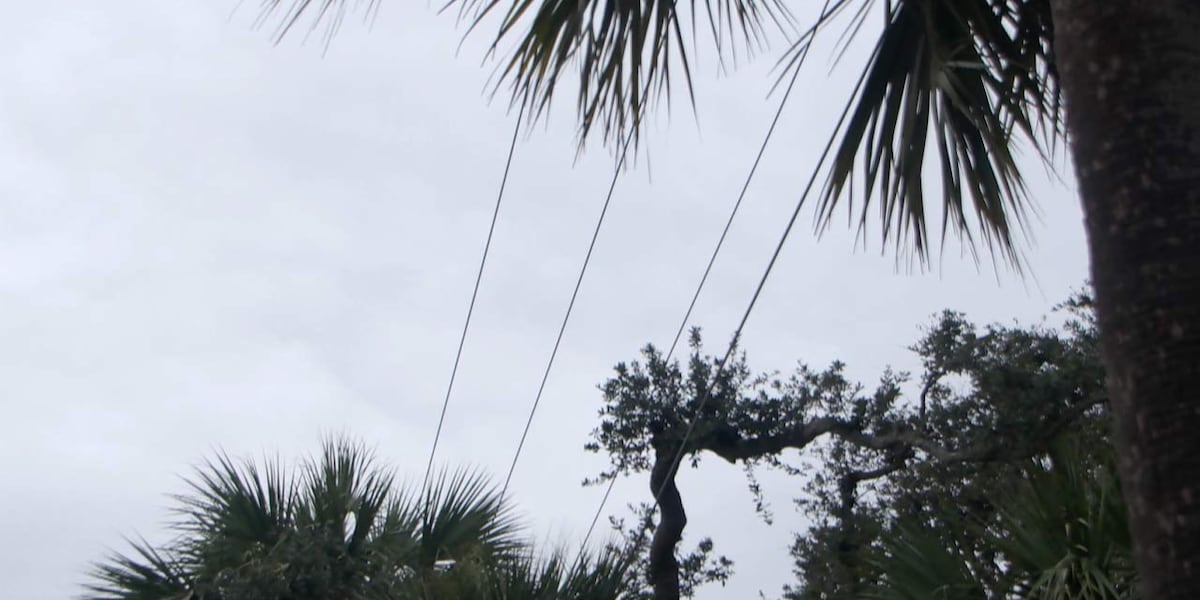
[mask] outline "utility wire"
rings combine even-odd
[[[589,264],[592,256],[626,158],[628,150],[634,138],[640,115],[635,120],[623,144],[613,172],[603,205],[591,237],[585,257],[577,278],[551,353],[546,365],[543,375],[504,483],[500,496],[504,497],[510,484],[545,388]]]
[[[694,415],[699,415],[706,405],[729,360],[734,352],[748,320],[783,249],[799,215],[833,147],[837,132],[841,129],[853,105],[849,102],[842,112],[834,129],[834,134],[827,140],[817,164],[793,210],[767,265],[743,314],[724,356],[719,363],[711,381],[704,391]],[[681,461],[698,419],[694,416],[690,422],[680,446],[675,455],[668,473],[674,473]],[[866,70],[858,79],[851,97],[857,96],[865,80]],[[654,509],[656,508],[669,480],[655,493]],[[811,44],[805,48],[805,53],[810,48]]]
[[[676,350],[700,296],[746,195],[784,110],[785,106],[798,78],[799,69],[795,69],[788,85],[780,101],[750,169],[746,177],[731,211],[678,328],[664,360],[668,363]],[[593,533],[617,479],[614,475],[610,480],[600,504],[583,539],[582,545],[585,546]]]
[[[440,438],[444,425],[449,403],[462,356],[471,320],[476,303],[484,270],[492,241],[513,160],[526,106],[522,103],[514,128],[487,236],[474,285],[468,309],[460,337],[448,385],[446,391],[422,484],[422,497],[427,488]]]
[[[706,405],[729,360],[735,351],[744,329],[801,211],[832,148],[837,131],[841,129],[853,105],[848,104],[840,116],[831,136],[826,143],[821,155],[791,215],[734,333],[725,354],[718,363],[710,383],[704,390],[694,415],[699,415]],[[811,38],[794,66],[795,71],[766,136],[740,195],[689,306],[683,322],[675,336],[667,360],[676,348],[691,312],[702,289],[730,226],[777,122],[796,81],[799,69],[812,45]],[[676,472],[682,460],[698,419],[694,416],[689,425],[668,470],[668,477],[655,493],[651,514],[658,508],[662,495]],[[591,536],[616,481],[615,473],[608,486],[584,539],[584,546]],[[636,553],[644,541],[645,530],[641,530],[635,543],[629,550],[629,555]],[[856,96],[861,88],[865,77],[865,72],[858,80],[851,96]],[[827,13],[828,0],[821,14]]]
[[[811,46],[811,41],[803,50],[794,68],[793,73],[778,106],[733,207],[696,288],[665,357],[668,363],[676,350],[704,287],[750,186],[797,81],[801,65],[805,59]],[[616,476],[610,479],[604,495],[584,537],[582,545],[586,546],[596,526],[615,484]]]
[[[724,356],[718,363],[712,380],[705,389],[694,415],[699,415],[706,405],[729,360],[732,356],[746,324],[777,261],[805,202],[813,187],[822,165],[826,162],[836,137],[831,135],[824,148],[816,167],[813,171],[794,209],[765,270],[731,340],[730,344]],[[698,419],[694,416],[689,425],[668,470],[669,475],[675,474],[686,452],[687,444],[693,432]],[[668,477],[655,493],[651,514],[659,507],[662,495],[673,477]],[[840,130],[853,105],[847,104],[834,129],[835,134]],[[865,71],[857,83],[852,96],[857,95],[863,84],[865,77]],[[631,550],[635,552],[644,540],[644,530]]]
[[[633,114],[631,126],[619,153],[601,211],[595,227],[569,302],[541,381],[500,494],[500,499],[504,498],[509,487],[546,385],[588,266],[623,167],[626,160],[629,148],[636,136],[652,86],[648,81],[642,93],[638,111]],[[654,48],[655,55],[664,48],[668,39],[665,35]]]

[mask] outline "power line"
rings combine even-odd
[[[567,326],[609,207],[630,145],[634,138],[641,115],[637,115],[618,156],[602,208],[593,231],[584,260],[575,283],[570,299],[530,411],[501,492],[501,498],[505,497],[540,402]]]
[[[693,415],[699,415],[706,405],[718,380],[733,353],[752,312],[778,259],[800,213],[833,146],[836,134],[842,127],[853,105],[848,103],[835,125],[834,132],[827,141],[816,166],[795,206],[766,267],[744,312],[724,356],[718,364],[712,380],[706,388]],[[698,419],[693,416],[667,473],[673,473],[679,466]],[[852,96],[856,96],[863,85],[866,75],[865,70],[856,83]],[[658,504],[667,482],[656,492],[653,510]]]
[[[831,135],[809,180],[794,209],[775,249],[732,338],[726,353],[718,363],[712,379],[703,394],[667,472],[671,477],[667,478],[655,493],[651,514],[656,510],[668,484],[670,484],[686,452],[687,445],[693,433],[698,420],[695,415],[699,415],[706,405],[729,360],[733,353],[751,314],[791,232],[806,199],[814,186],[817,177],[833,146],[834,136]],[[841,128],[852,105],[847,105],[834,129],[835,134]],[[630,556],[640,548],[645,536],[644,531],[639,534],[639,539],[630,549]],[[865,74],[855,87],[854,95],[860,90]]]
[[[486,240],[476,277],[467,313],[460,337],[451,374],[445,395],[422,483],[422,496],[425,493],[443,428],[451,395],[462,356],[468,331],[475,306],[485,266],[489,252],[515,152],[518,137],[521,128],[526,105],[522,103],[514,128]]]
[[[631,126],[619,153],[601,211],[595,227],[569,302],[541,381],[500,494],[501,500],[506,495],[537,410],[578,294],[614,193],[622,169],[626,160],[629,147],[635,138],[652,88],[648,82],[642,92],[640,103],[633,106],[641,107],[632,115]],[[652,51],[656,54],[666,46],[667,36],[663,36]],[[677,3],[673,0],[672,7]]]
[[[670,361],[681,339],[699,298],[741,206],[781,117],[786,104],[798,78],[799,69],[796,69],[780,101],[750,169],[745,179],[731,211],[678,328],[665,358],[666,363]],[[583,539],[582,545],[585,546],[594,531],[616,481],[615,475],[610,480],[600,504]]]
[[[701,395],[700,402],[693,414],[698,415],[703,410],[734,351],[753,310],[792,230],[802,208],[832,148],[836,133],[840,130],[851,108],[849,103],[840,116],[832,134],[826,143],[821,155],[791,215],[733,335],[725,354],[717,364],[712,379]],[[804,61],[812,44],[811,39],[793,66],[795,70],[770,127],[728,221],[688,308],[682,324],[676,334],[666,358],[668,362],[677,345],[687,322],[745,193],[796,80],[800,66]],[[667,486],[672,480],[682,460],[698,419],[694,416],[689,423],[684,436],[669,466],[667,478],[655,493],[650,513],[655,511]],[[596,526],[617,479],[614,473],[582,543],[585,547]],[[644,539],[644,529],[633,546],[629,548],[629,556],[637,551]],[[857,81],[852,97],[856,95],[862,87],[866,72]],[[822,11],[823,16],[828,9],[828,0]]]
[[[816,169],[810,179],[787,224],[757,285],[754,293],[737,327],[725,354],[717,364],[711,380],[704,389],[697,407],[692,413],[699,415],[706,405],[729,360],[732,356],[746,324],[776,263],[804,203],[815,181],[819,168],[824,162],[832,145],[832,138],[827,144]],[[689,423],[684,436],[669,466],[667,478],[655,493],[650,515],[657,509],[663,493],[675,474],[686,452],[687,444],[691,437],[698,419],[693,416]],[[607,501],[616,478],[614,474],[603,498],[601,507],[593,518],[592,527],[594,528],[603,508],[603,504]],[[628,548],[627,555],[631,556],[639,551],[645,537],[643,529],[634,544]]]
[[[787,98],[791,96],[800,72],[799,65],[808,55],[811,42],[804,49],[795,68],[793,68],[792,77],[779,101],[779,105],[762,140],[762,144],[758,145],[758,152],[752,163],[739,192],[737,202],[733,202],[733,209],[725,222],[725,226],[713,249],[713,254],[708,259],[708,263],[704,268],[704,273],[696,287],[696,292],[691,295],[691,299],[672,341],[671,348],[667,350],[665,361],[670,362],[679,345],[679,340],[682,340],[684,330],[688,328],[688,323],[702,292],[718,256],[733,225],[734,218],[736,218],[756,173],[772,137],[787,104]],[[587,546],[587,542],[595,531],[596,525],[599,521],[617,480],[616,475],[610,480],[594,516],[586,534],[583,535],[583,546]]]

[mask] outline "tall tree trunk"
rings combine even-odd
[[[1200,0],[1053,0],[1056,61],[1061,73],[1073,153],[1085,215],[1103,356],[1106,366],[1123,485],[1128,503],[1143,600],[1200,598]]]
[[[674,461],[677,450],[666,444],[655,444],[655,461],[651,471],[650,484],[652,494],[658,495],[659,501],[660,519],[652,539],[649,554],[649,577],[656,600],[680,600],[680,569],[675,554],[676,547],[681,539],[687,520],[680,494],[675,482],[678,465]]]

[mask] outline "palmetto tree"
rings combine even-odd
[[[276,460],[263,463],[236,462],[223,455],[199,469],[190,483],[190,492],[176,497],[175,539],[160,548],[138,541],[130,555],[113,554],[94,568],[85,598],[135,600],[348,600],[456,598],[530,600],[567,598],[579,600],[616,600],[628,589],[627,560],[615,550],[569,562],[561,551],[539,556],[527,542],[511,510],[485,478],[470,471],[447,472],[434,479],[425,493],[396,486],[391,474],[375,465],[370,451],[342,439],[325,442],[321,455],[306,462],[293,474]]]
[[[819,223],[827,224],[836,207],[847,199],[861,228],[878,218],[882,237],[923,258],[929,254],[931,225],[1016,263],[1027,198],[1012,151],[1021,141],[1042,152],[1068,133],[1084,212],[1121,474],[1128,500],[1144,598],[1200,598],[1200,414],[1200,189],[1200,3],[1190,0],[829,0],[812,22],[798,22],[785,0],[448,0],[475,29],[492,21],[498,28],[497,39],[516,43],[511,53],[500,57],[500,85],[510,85],[514,100],[539,116],[564,82],[575,85],[581,140],[595,134],[619,146],[636,134],[645,111],[681,85],[691,94],[691,44],[703,36],[729,57],[741,47],[762,47],[774,29],[790,39],[783,63],[797,69],[812,38],[843,15],[852,40],[869,17],[885,23],[859,81],[835,136],[822,193],[815,200]],[[336,25],[346,0],[264,0],[265,10],[282,12],[282,33],[309,13]],[[921,173],[935,173],[942,187],[936,201],[927,201]]]
[[[1033,461],[1026,470],[1031,479],[995,499],[998,514],[987,522],[978,524],[1004,567],[998,590],[984,583],[972,569],[978,558],[930,533],[925,524],[914,519],[899,521],[883,538],[883,556],[875,561],[884,577],[867,596],[876,600],[921,600],[932,598],[948,600],[969,600],[1002,597],[1041,600],[1126,600],[1137,598],[1131,546],[1125,508],[1111,461],[1084,455],[1079,448],[1061,447],[1049,459]]]

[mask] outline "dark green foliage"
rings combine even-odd
[[[378,468],[366,448],[341,440],[326,441],[320,457],[305,461],[299,471],[289,474],[278,461],[236,462],[223,455],[199,469],[190,483],[191,492],[177,497],[176,539],[160,547],[135,542],[133,555],[114,554],[95,567],[87,599],[283,600],[472,598],[612,600],[628,596],[628,561],[618,547],[597,556],[568,560],[564,551],[538,556],[523,536],[510,508],[491,484],[476,472],[460,471],[436,476],[425,494],[395,487],[391,472]]]
[[[839,200],[847,196],[853,211],[855,196],[862,200],[856,218],[861,232],[867,228],[873,196],[878,192],[881,239],[908,243],[920,258],[929,254],[927,202],[922,178],[930,145],[936,148],[935,170],[940,172],[942,236],[953,230],[975,251],[973,231],[977,230],[987,250],[1000,250],[1014,265],[1020,260],[1014,242],[1027,208],[1024,185],[1015,157],[1020,138],[1041,153],[1044,138],[1054,143],[1062,132],[1061,101],[1053,58],[1049,0],[903,0],[883,4],[885,25],[836,134],[839,140],[819,207],[820,219],[827,225]],[[849,28],[856,33],[871,14],[869,1],[834,3],[840,9],[859,3]],[[798,52],[811,40],[807,35],[793,51]],[[861,177],[857,191],[851,183],[857,171]],[[830,20],[822,19],[810,36]]]
[[[905,523],[916,531],[936,534],[936,541],[905,538],[909,542],[958,553],[971,575],[972,587],[994,598],[1005,586],[998,548],[987,532],[998,517],[996,501],[1026,479],[1031,458],[1045,457],[1065,435],[1097,455],[1108,451],[1104,382],[1089,297],[1080,294],[1060,307],[1069,315],[1062,328],[989,326],[978,329],[958,313],[946,312],[912,349],[921,356],[924,370],[916,397],[909,405],[924,436],[949,451],[973,453],[972,460],[916,460],[882,478],[857,484],[854,511],[845,511],[835,487],[840,464],[861,464],[860,450],[835,441],[827,455],[826,472],[816,476],[801,507],[819,516],[813,529],[797,538],[793,549],[800,581],[791,598],[852,598],[862,593],[861,583],[878,580],[880,574],[870,563],[880,555],[879,536],[891,523]],[[854,563],[858,570],[841,585],[828,576],[844,568],[847,556],[837,548],[845,536],[856,536]],[[941,556],[918,562],[926,564]]]
[[[882,575],[869,596],[883,600],[931,598],[966,598],[1017,597],[1044,600],[1122,600],[1135,598],[1136,578],[1126,512],[1115,473],[1111,450],[1072,440],[1053,449],[1048,455],[1019,465],[1023,477],[1007,479],[1008,489],[994,491],[995,510],[989,515],[975,515],[973,529],[991,553],[990,559],[998,569],[986,581],[982,580],[978,555],[970,553],[973,548],[947,543],[947,538],[912,517],[897,519],[882,538],[882,549],[872,560]]]
[[[894,523],[910,523],[920,531],[937,531],[937,546],[961,552],[974,589],[990,594],[1008,585],[999,548],[987,533],[999,517],[996,499],[1030,474],[1029,461],[1044,458],[1065,435],[1093,450],[1107,447],[1104,387],[1089,299],[1082,294],[1063,306],[1068,317],[1062,327],[975,325],[951,310],[940,314],[913,349],[923,361],[919,377],[887,370],[872,389],[849,381],[840,362],[818,371],[802,364],[790,375],[752,375],[741,353],[718,375],[718,358],[702,355],[699,334],[694,332],[688,368],[666,362],[657,350],[647,346],[640,361],[618,364],[615,376],[602,386],[605,401],[588,450],[607,452],[613,464],[599,479],[650,470],[661,446],[683,449],[683,456],[694,466],[704,451],[747,466],[763,517],[771,517],[753,478],[753,468],[777,468],[804,478],[804,493],[796,502],[814,524],[792,546],[800,582],[787,595],[794,598],[851,598],[860,596],[881,577],[877,563],[886,550],[880,538]],[[785,451],[803,451],[802,468]]]
[[[686,598],[692,597],[701,586],[713,583],[724,585],[733,574],[734,561],[715,552],[715,546],[711,538],[704,537],[691,550],[677,552],[680,571],[680,595]],[[610,525],[617,535],[618,543],[611,547],[637,550],[643,548],[654,531],[654,512],[649,504],[644,503],[628,506],[633,516],[632,523],[623,518],[610,517]],[[629,571],[631,588],[636,589],[633,598],[640,600],[652,600],[654,596],[648,583],[649,561],[645,554],[637,552]]]

